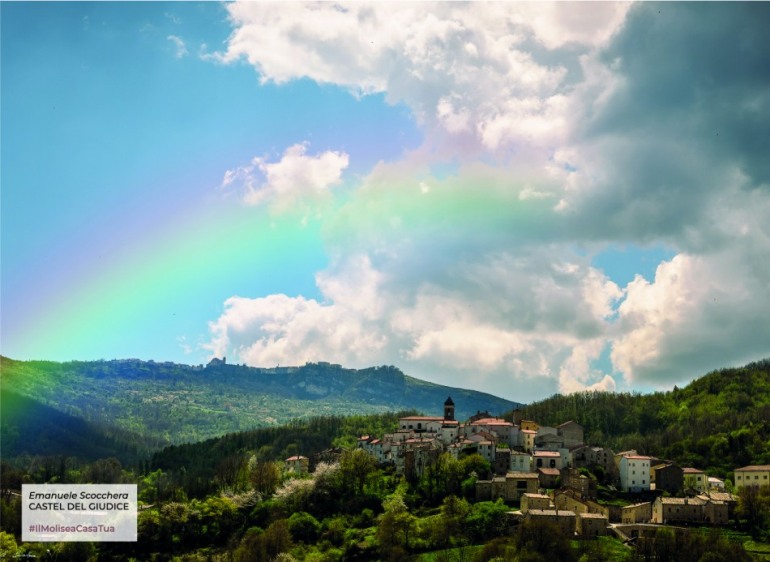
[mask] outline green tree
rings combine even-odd
[[[272,461],[256,460],[256,456],[249,460],[249,478],[252,485],[255,490],[264,496],[270,495],[274,493],[281,479],[281,469],[278,463]]]
[[[572,550],[567,536],[561,530],[551,523],[546,521],[540,521],[528,520],[519,526],[514,535],[514,546],[516,550],[518,560],[558,560],[562,562],[572,562],[576,560],[576,555]]]
[[[372,456],[362,449],[353,449],[353,451],[344,451],[340,459],[339,476],[343,484],[342,487],[353,494],[363,494],[366,482],[369,475],[376,470],[376,461]]]
[[[8,558],[13,558],[17,554],[18,548],[15,538],[12,534],[4,531],[0,531],[0,553],[3,553],[4,556]]]
[[[770,486],[745,486],[739,489],[738,502],[736,513],[739,518],[743,520],[746,527],[755,539],[760,537],[766,533],[770,533]]]
[[[464,544],[467,540],[467,536],[464,528],[465,519],[468,515],[471,509],[468,501],[452,495],[446,497],[442,503],[440,512],[436,519],[436,523],[432,529],[432,540],[434,544],[441,548],[447,548],[458,545]]]
[[[377,539],[380,546],[381,553],[385,559],[392,560],[400,559],[410,549],[410,537],[414,531],[415,517],[408,510],[404,500],[404,487],[399,485],[399,488],[383,502],[384,513],[380,517],[376,534]]]
[[[307,512],[298,512],[291,515],[288,521],[288,528],[293,540],[309,544],[314,543],[319,537],[321,526],[317,519]]]
[[[494,502],[489,501],[479,502],[472,505],[470,510],[465,519],[465,529],[472,541],[477,542],[481,542],[485,540],[507,534],[508,530],[508,518],[507,513],[509,509],[501,499]]]

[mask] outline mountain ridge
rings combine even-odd
[[[458,404],[457,417],[467,417],[481,410],[501,414],[522,404],[482,392],[437,384],[414,378],[391,366],[350,369],[331,363],[311,363],[298,367],[261,368],[227,364],[222,360],[211,361],[206,367],[132,359],[58,362],[44,361],[22,361],[0,357],[3,387],[69,414],[94,422],[109,423],[126,430],[163,439],[168,443],[184,443],[253,428],[282,424],[292,420],[314,416],[364,414],[403,410],[415,410],[440,414],[443,402],[450,394]]]

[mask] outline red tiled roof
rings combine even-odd
[[[770,471],[770,465],[751,465],[741,468],[734,469],[737,471],[746,472],[759,472]]]
[[[485,418],[474,421],[470,425],[493,425],[512,426],[512,423],[502,419],[496,418]]]

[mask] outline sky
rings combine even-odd
[[[586,389],[646,392],[681,385],[711,370],[770,357],[770,162],[766,148],[770,126],[770,3],[428,3],[2,2],[0,121],[1,301],[0,352],[15,359],[78,360],[129,358],[197,364],[226,355],[228,362],[264,367],[327,361],[353,368],[393,364],[411,376],[525,402]]]

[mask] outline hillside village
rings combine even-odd
[[[463,423],[455,419],[455,404],[450,396],[443,405],[443,416],[409,416],[400,418],[397,431],[381,436],[363,435],[358,440],[357,447],[374,457],[380,465],[391,465],[395,472],[416,479],[445,452],[458,459],[463,455],[478,454],[491,464],[491,475],[476,482],[475,492],[477,501],[502,499],[509,504],[519,504],[520,509],[509,514],[517,520],[547,520],[568,535],[595,537],[613,532],[623,539],[631,539],[652,532],[661,525],[728,525],[738,500],[733,493],[747,486],[766,486],[770,484],[770,465],[748,466],[736,469],[732,486],[694,467],[681,467],[667,460],[639,454],[635,450],[616,452],[599,444],[585,444],[583,426],[570,420],[555,427],[540,425],[535,421],[521,419],[519,410],[513,412],[513,422],[480,411]],[[311,465],[307,457],[297,455],[285,460],[286,469],[305,474]],[[604,484],[605,498],[599,499],[600,484]]]

